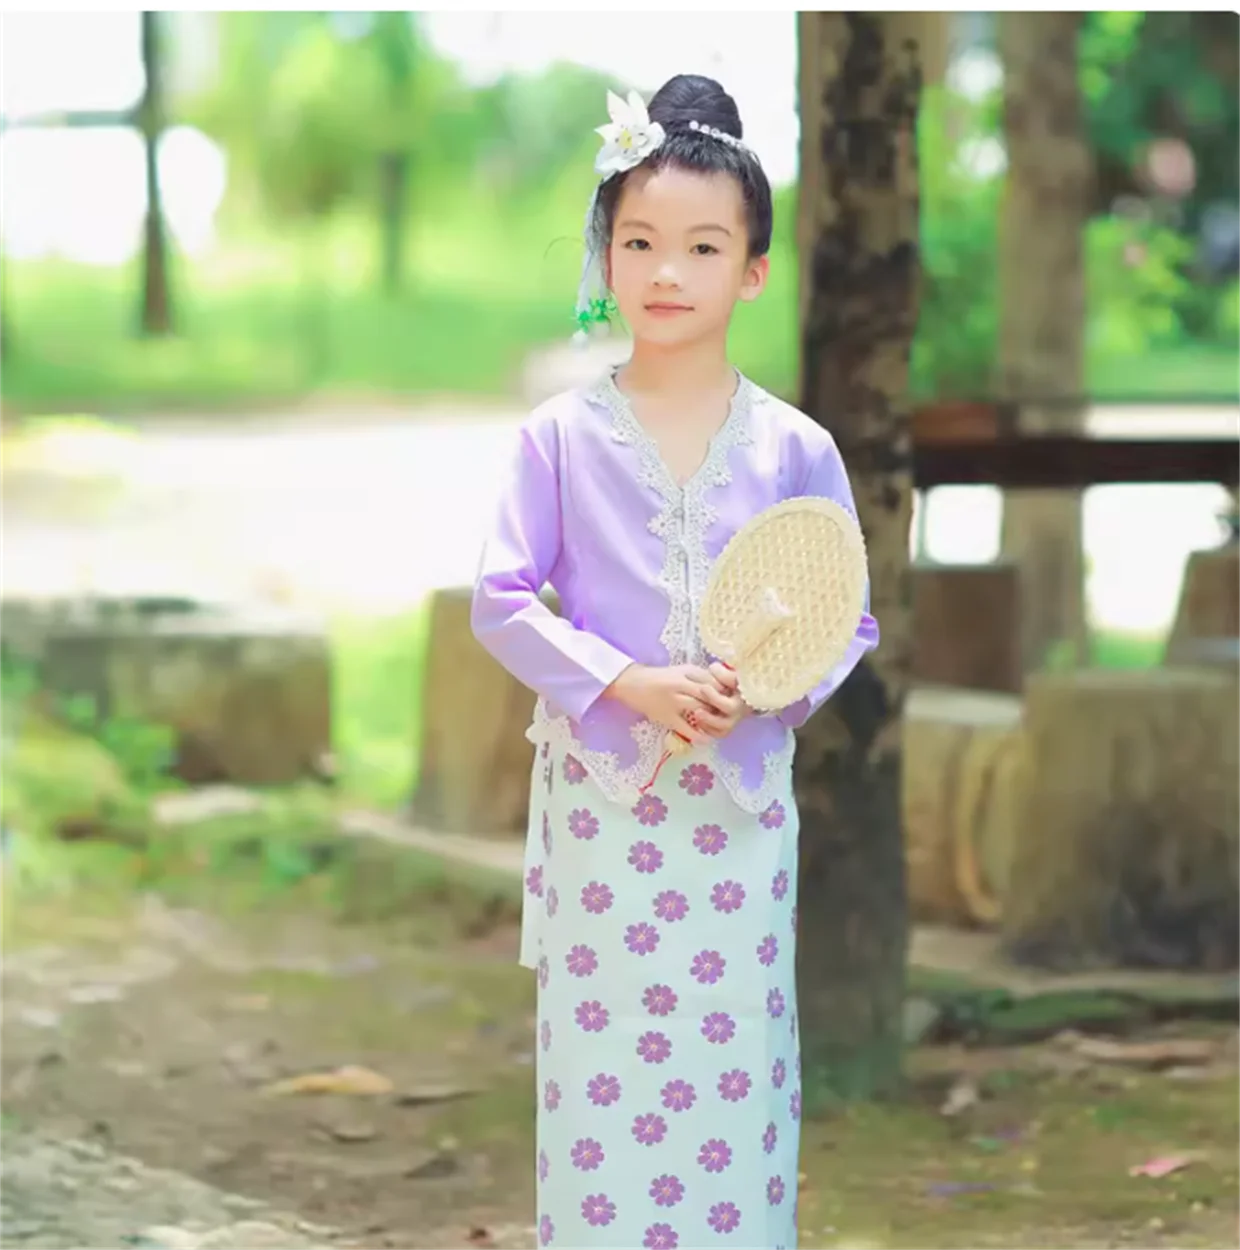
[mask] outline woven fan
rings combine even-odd
[[[699,611],[700,636],[705,650],[736,672],[740,694],[748,706],[759,712],[779,711],[809,694],[838,665],[855,635],[864,609],[867,570],[864,540],[857,522],[842,505],[821,497],[797,497],[772,506],[751,519],[731,539],[713,566]],[[665,754],[646,789],[653,783],[665,761],[689,749],[689,740],[670,730],[665,743]]]

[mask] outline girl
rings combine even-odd
[[[593,258],[634,338],[630,362],[592,387],[551,399],[526,422],[477,582],[471,619],[476,636],[510,672],[540,695],[530,736],[538,748],[531,804],[521,961],[538,975],[538,1231],[541,1245],[574,1248],[791,1247],[796,1241],[800,1072],[794,977],[797,816],[792,794],[793,731],[834,691],[879,636],[867,613],[846,658],[810,696],[774,715],[754,715],[743,705],[730,672],[702,652],[696,612],[712,562],[738,528],[759,511],[793,495],[822,495],[854,508],[849,484],[833,439],[814,422],[741,377],[726,361],[726,336],[735,304],[759,297],[767,279],[773,208],[767,178],[747,147],[735,103],[712,79],[682,75],[665,84],[646,109],[635,93],[626,104],[613,96],[588,227],[582,322],[606,311],[588,287]],[[649,788],[669,727],[693,744]],[[545,582],[559,593],[558,617],[538,599]]]

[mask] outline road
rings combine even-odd
[[[218,599],[273,601],[318,611],[380,612],[416,605],[431,588],[470,582],[513,435],[524,413],[518,409],[483,412],[445,407],[438,410],[360,415],[343,409],[309,416],[151,421],[128,434],[96,425],[60,427],[42,437],[6,441],[4,452],[4,594],[9,595],[177,593]],[[1225,500],[1220,487],[1111,487],[1091,492],[1086,504],[1086,547],[1091,566],[1090,599],[1096,621],[1111,627],[1158,629],[1170,620],[1186,553],[1218,540],[1217,512]],[[996,553],[999,498],[986,488],[950,488],[935,493],[929,511],[929,550],[939,560],[987,560]],[[1112,409],[1096,414],[1098,424],[1235,423],[1234,408],[1187,415],[1170,409],[1128,414]]]

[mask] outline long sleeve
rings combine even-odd
[[[538,597],[559,557],[562,542],[557,431],[553,420],[523,426],[492,534],[485,544],[472,602],[471,625],[476,638],[512,675],[571,718],[579,721],[632,660],[603,639],[578,629],[551,611]]]
[[[842,659],[819,685],[805,697],[776,714],[779,718],[790,729],[798,729],[839,688],[867,652],[877,647],[879,640],[878,624],[870,612],[869,584],[867,579],[863,612],[857,630]],[[855,516],[856,510],[852,491],[842,459],[833,441],[829,439],[812,463],[800,495],[826,497],[842,505]]]

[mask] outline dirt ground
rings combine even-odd
[[[297,1216],[318,1242],[374,1247],[532,1247],[533,984],[515,964],[517,930],[502,908],[450,920],[436,901],[381,924],[335,924],[305,902],[227,916],[150,897],[112,910],[17,901],[6,908],[2,1079],[6,1125],[171,1171]],[[1166,1072],[1088,1061],[1065,1041],[999,1051],[923,1048],[910,1055],[911,1097],[901,1106],[857,1108],[805,1126],[800,1237],[803,1246],[1237,1246],[1237,1094],[1235,1028],[1197,1024],[1191,1032],[1215,1045],[1211,1061]],[[44,1191],[6,1166],[4,1245],[86,1244],[46,1236],[56,1210],[35,1210]],[[279,1081],[350,1067],[366,1092],[280,1093]],[[117,1190],[121,1224],[132,1210],[131,1244],[178,1245],[137,1235],[162,1219],[142,1209],[153,1180]],[[1130,1175],[1133,1167],[1178,1154],[1180,1166],[1162,1178]],[[252,1244],[306,1245],[292,1233]]]

